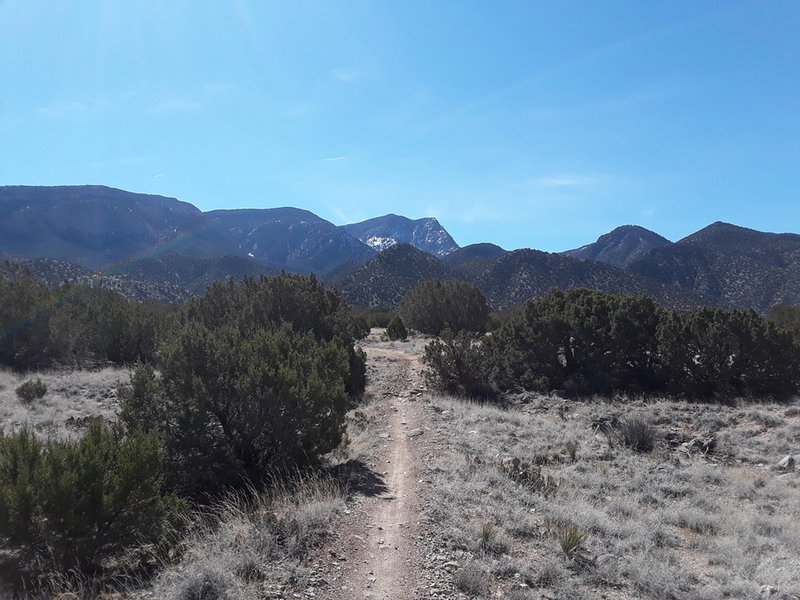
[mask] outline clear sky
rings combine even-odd
[[[0,184],[52,185],[92,183],[176,197],[204,209],[298,206],[341,225],[392,212],[415,218],[435,215],[460,245],[490,240],[507,248],[530,247],[554,252],[582,245],[621,224],[639,224],[676,240],[718,219],[767,231],[800,231],[800,1],[707,1],[319,0],[156,0],[110,1],[0,0]]]

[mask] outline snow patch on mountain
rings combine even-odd
[[[380,252],[396,244],[398,240],[392,237],[372,236],[363,241],[368,245],[373,248],[377,251]]]

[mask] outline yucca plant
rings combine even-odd
[[[572,462],[575,462],[577,458],[577,453],[579,448],[579,444],[574,440],[566,441],[565,448]]]
[[[559,528],[557,535],[561,549],[566,558],[571,559],[583,553],[585,549],[584,545],[588,538],[587,534],[574,525],[566,525]]]
[[[497,528],[491,523],[487,523],[482,524],[480,539],[480,546],[481,550],[486,551],[490,550],[491,547],[497,536]]]

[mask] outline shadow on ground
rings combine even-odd
[[[361,461],[357,460],[350,460],[332,468],[332,474],[335,478],[343,483],[349,495],[362,495],[370,497],[385,495],[389,492],[389,488],[386,484],[382,476],[374,471]]]

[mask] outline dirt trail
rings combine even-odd
[[[424,513],[423,498],[425,493],[420,476],[426,444],[431,435],[425,425],[425,407],[419,400],[423,384],[420,355],[409,350],[373,342],[365,345],[371,373],[367,393],[372,399],[369,407],[371,422],[367,433],[379,440],[376,456],[365,466],[372,481],[342,524],[338,541],[328,552],[335,560],[335,566],[326,579],[330,585],[324,597],[333,600],[357,599],[392,600],[418,599],[425,596],[420,587],[424,587],[420,573],[424,568],[425,544],[421,542]]]

